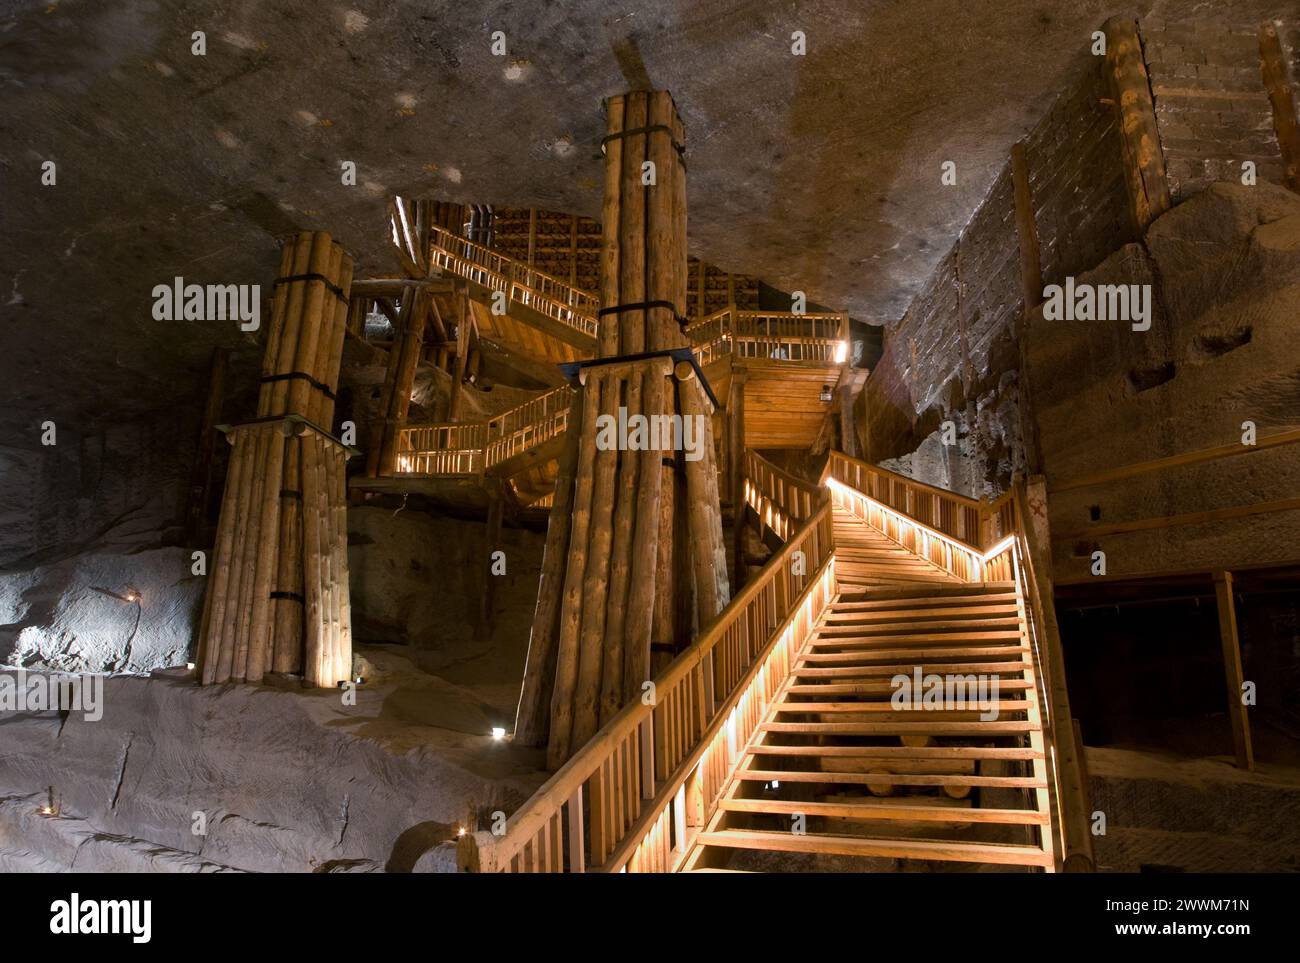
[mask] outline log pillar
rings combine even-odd
[[[1137,238],[1143,236],[1149,224],[1170,208],[1171,203],[1151,90],[1136,21],[1130,17],[1112,17],[1103,26],[1106,42],[1104,65],[1109,90],[1118,110],[1122,156],[1130,202],[1130,214]]]
[[[598,361],[580,369],[581,416],[570,418],[566,450],[575,452],[572,480],[562,471],[548,534],[545,588],[539,599],[517,721],[526,723],[516,740],[537,743],[543,735],[538,704],[549,699],[548,765],[557,769],[629,700],[639,696],[650,675],[652,645],[674,647],[684,641],[673,625],[682,596],[672,574],[684,561],[692,575],[693,625],[709,622],[729,598],[716,476],[711,407],[691,365],[676,373],[667,355],[643,355],[688,346],[683,330],[686,302],[686,197],[681,122],[669,93],[639,91],[609,98],[607,108]],[[684,461],[684,490],[678,495],[674,468],[679,458]],[[685,509],[685,526],[679,533],[674,501]],[[553,682],[546,691],[552,648],[554,652]],[[568,511],[567,526],[556,514]]]
[[[302,233],[287,243],[283,252],[263,368],[256,421],[234,427],[227,437],[232,446],[207,593],[201,618],[197,661],[202,684],[261,680],[267,672],[301,673],[309,685],[333,686],[351,673],[350,605],[347,566],[345,447],[329,434],[348,315],[353,260],[324,232]]]

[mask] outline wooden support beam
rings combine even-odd
[[[1234,597],[1232,572],[1219,570],[1214,577],[1221,641],[1224,663],[1228,713],[1231,725],[1236,763],[1239,768],[1250,770],[1254,767],[1253,753],[1247,708],[1243,701],[1243,672]]]
[[[1284,184],[1293,191],[1300,192],[1300,121],[1297,117],[1296,100],[1279,34],[1278,23],[1265,21],[1260,27],[1259,42],[1263,80],[1271,102],[1275,130],[1284,166]]]
[[[460,311],[456,333],[456,357],[450,392],[448,421],[455,422],[460,420],[462,385],[465,377],[469,352],[471,328],[470,309],[467,286],[460,291]]]
[[[1042,468],[1030,389],[1026,334],[1029,316],[1042,301],[1043,284],[1039,240],[1033,203],[1026,143],[1023,139],[1012,147],[1011,160],[1017,235],[1020,254],[1023,300],[1020,325],[1015,335],[1020,361],[1018,388],[1021,399],[1018,410],[1026,469],[1035,474]]]
[[[728,441],[730,477],[729,486],[733,507],[733,562],[734,584],[737,589],[745,582],[745,532],[747,516],[747,506],[745,496],[745,433],[744,429],[745,407],[744,403],[747,372],[746,367],[733,365],[727,409]]]
[[[527,243],[527,257],[526,262],[530,267],[534,265],[537,229],[537,219],[538,213],[536,208],[529,208],[529,225]]]
[[[1130,17],[1116,16],[1103,25],[1106,42],[1105,69],[1108,87],[1118,112],[1123,165],[1130,199],[1130,213],[1136,236],[1142,237],[1150,223],[1170,208],[1171,202],[1151,89],[1136,21]]]

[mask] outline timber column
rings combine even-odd
[[[636,91],[607,99],[598,360],[584,364],[550,520],[541,584],[515,732],[516,743],[548,746],[548,765],[557,769],[650,681],[651,650],[675,652],[689,642],[689,633],[676,629],[674,588],[686,572],[696,605],[691,623],[703,627],[729,602],[729,593],[718,496],[710,400],[691,363],[668,353],[689,346],[684,333],[686,298],[686,193],[682,123],[669,93]],[[679,461],[685,477],[678,507],[688,524],[677,525],[674,492]],[[677,432],[636,431],[651,424],[677,423]]]
[[[353,259],[323,231],[291,237],[283,251],[264,361],[256,420],[227,430],[232,448],[201,624],[197,661],[202,684],[261,680],[267,672],[301,674],[309,685],[331,687],[351,676],[350,604],[347,562],[345,461],[351,451],[330,433],[349,306]]]

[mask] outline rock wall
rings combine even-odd
[[[1077,279],[1080,284],[1152,284],[1155,299],[1150,331],[1134,331],[1127,321],[1045,321],[1041,309],[1030,316],[1026,353],[1048,490],[1057,579],[1087,577],[1093,550],[1106,551],[1108,574],[1208,569],[1294,560],[1300,536],[1300,510],[1113,534],[1106,527],[1154,517],[1185,514],[1294,498],[1300,487],[1300,449],[1292,445],[1147,474],[1106,485],[1053,493],[1054,486],[1092,472],[1242,441],[1244,422],[1252,422],[1259,436],[1300,427],[1300,343],[1295,322],[1300,315],[1300,197],[1274,185],[1217,184],[1154,221],[1143,243],[1128,245]]]
[[[1261,74],[1259,39],[1260,14],[1248,7],[1225,3],[1212,21],[1148,17],[1138,22],[1149,73],[1170,190],[1175,201],[1182,200],[1218,181],[1241,181],[1243,161],[1254,161],[1258,180],[1283,184],[1283,166],[1275,133],[1273,114]],[[1300,22],[1286,24],[1281,38],[1285,52],[1295,61],[1300,34]]]
[[[973,463],[956,474],[967,481],[961,490],[971,495],[992,494],[1005,487],[1013,471],[1023,469],[1016,333],[1024,302],[1010,158],[982,204],[902,319],[886,328],[884,352],[864,390],[864,441],[869,460],[878,461],[915,452],[926,438],[936,439],[940,424],[950,420],[957,426],[956,456]],[[1083,55],[1074,66],[1073,81],[1024,141],[1045,284],[1092,264],[1126,238],[1124,186],[1114,111],[1103,101],[1102,76],[1098,59]],[[921,480],[942,485],[949,481],[941,475],[916,474]],[[935,464],[933,459],[919,458],[912,470]]]
[[[104,686],[102,719],[90,722],[78,712],[6,713],[2,721],[5,751],[0,754],[0,871],[172,871],[367,872],[452,871],[455,832],[482,811],[512,810],[542,782],[536,753],[491,741],[484,712],[472,694],[408,670],[357,690],[355,705],[347,705],[338,691],[294,692],[249,686],[200,687],[180,678],[109,678]],[[59,815],[53,819],[37,814],[52,793]],[[438,708],[438,718],[423,719],[421,706]]]

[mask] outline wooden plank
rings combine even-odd
[[[696,845],[832,855],[861,856],[905,859],[985,863],[1047,867],[1051,865],[1051,857],[1035,847],[1010,844],[951,842],[947,841],[867,838],[820,834],[797,835],[787,832],[767,832],[736,830],[701,832]]]
[[[1244,682],[1235,606],[1232,573],[1227,571],[1215,572],[1215,588],[1226,684],[1228,713],[1231,725],[1236,763],[1239,768],[1253,770],[1253,750],[1247,708],[1243,701],[1242,687]]]
[[[826,803],[799,801],[787,802],[774,800],[728,799],[720,802],[719,807],[725,811],[759,814],[812,816],[861,820],[894,820],[927,822],[1036,825],[1048,825],[1050,815],[1031,810],[968,808],[916,805],[881,805],[870,799],[849,803]]]
[[[1136,22],[1131,17],[1117,16],[1103,24],[1106,42],[1105,66],[1111,95],[1118,113],[1122,158],[1130,200],[1130,213],[1136,236],[1141,237],[1150,223],[1170,208],[1171,202],[1150,84]]]
[[[1287,68],[1287,59],[1281,45],[1277,22],[1265,22],[1260,27],[1259,44],[1264,85],[1268,92],[1273,114],[1274,126],[1284,167],[1284,182],[1289,189],[1300,193],[1300,124],[1297,120],[1296,103]]]

